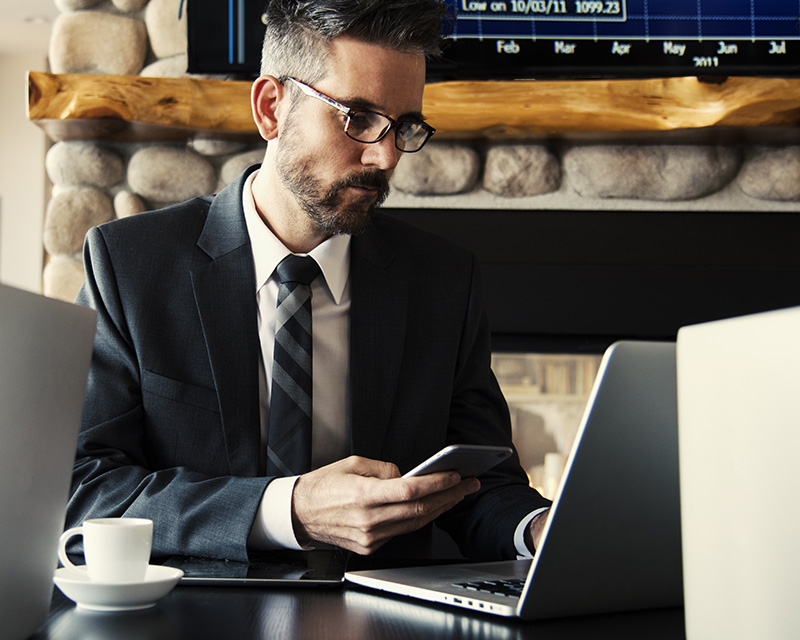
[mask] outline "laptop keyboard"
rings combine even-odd
[[[525,579],[504,579],[500,580],[490,580],[453,583],[454,587],[462,588],[466,590],[489,593],[497,595],[518,598],[521,594],[525,584]]]

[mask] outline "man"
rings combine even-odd
[[[87,282],[78,300],[99,310],[98,331],[68,513],[68,526],[96,516],[140,516],[154,519],[154,553],[204,555],[243,560],[251,549],[308,548],[324,542],[363,554],[420,556],[430,551],[430,524],[435,518],[474,559],[508,558],[531,552],[548,503],[529,487],[516,455],[477,481],[448,472],[406,479],[399,475],[451,442],[511,445],[508,411],[490,368],[490,347],[476,260],[467,252],[375,212],[388,192],[388,180],[402,152],[418,150],[433,132],[421,117],[426,55],[438,48],[445,3],[422,0],[273,0],[268,6],[262,74],[252,86],[252,109],[260,134],[268,143],[264,162],[217,195],[101,226],[88,233],[85,254]],[[272,377],[279,264],[289,254],[310,255],[322,271],[311,283],[313,328],[312,470],[298,475],[270,472],[277,420],[268,416],[276,397]]]

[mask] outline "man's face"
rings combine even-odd
[[[375,211],[389,194],[389,179],[402,153],[394,147],[394,129],[377,143],[367,144],[353,140],[344,133],[345,115],[319,100],[301,94],[286,117],[279,132],[276,168],[281,182],[305,213],[325,235],[360,233],[367,227]],[[332,42],[328,73],[314,87],[350,108],[376,111],[394,119],[411,118],[419,120],[424,86],[425,68],[423,54],[401,53],[341,36]]]

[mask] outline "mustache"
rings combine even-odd
[[[380,171],[366,171],[361,173],[346,177],[337,182],[334,188],[337,190],[349,187],[360,187],[377,189],[381,195],[388,194],[390,187],[388,178]]]

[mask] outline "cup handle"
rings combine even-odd
[[[59,538],[58,557],[62,564],[66,567],[74,569],[78,567],[71,562],[67,554],[66,549],[67,542],[73,537],[77,535],[83,535],[83,527],[75,527],[64,532]]]

